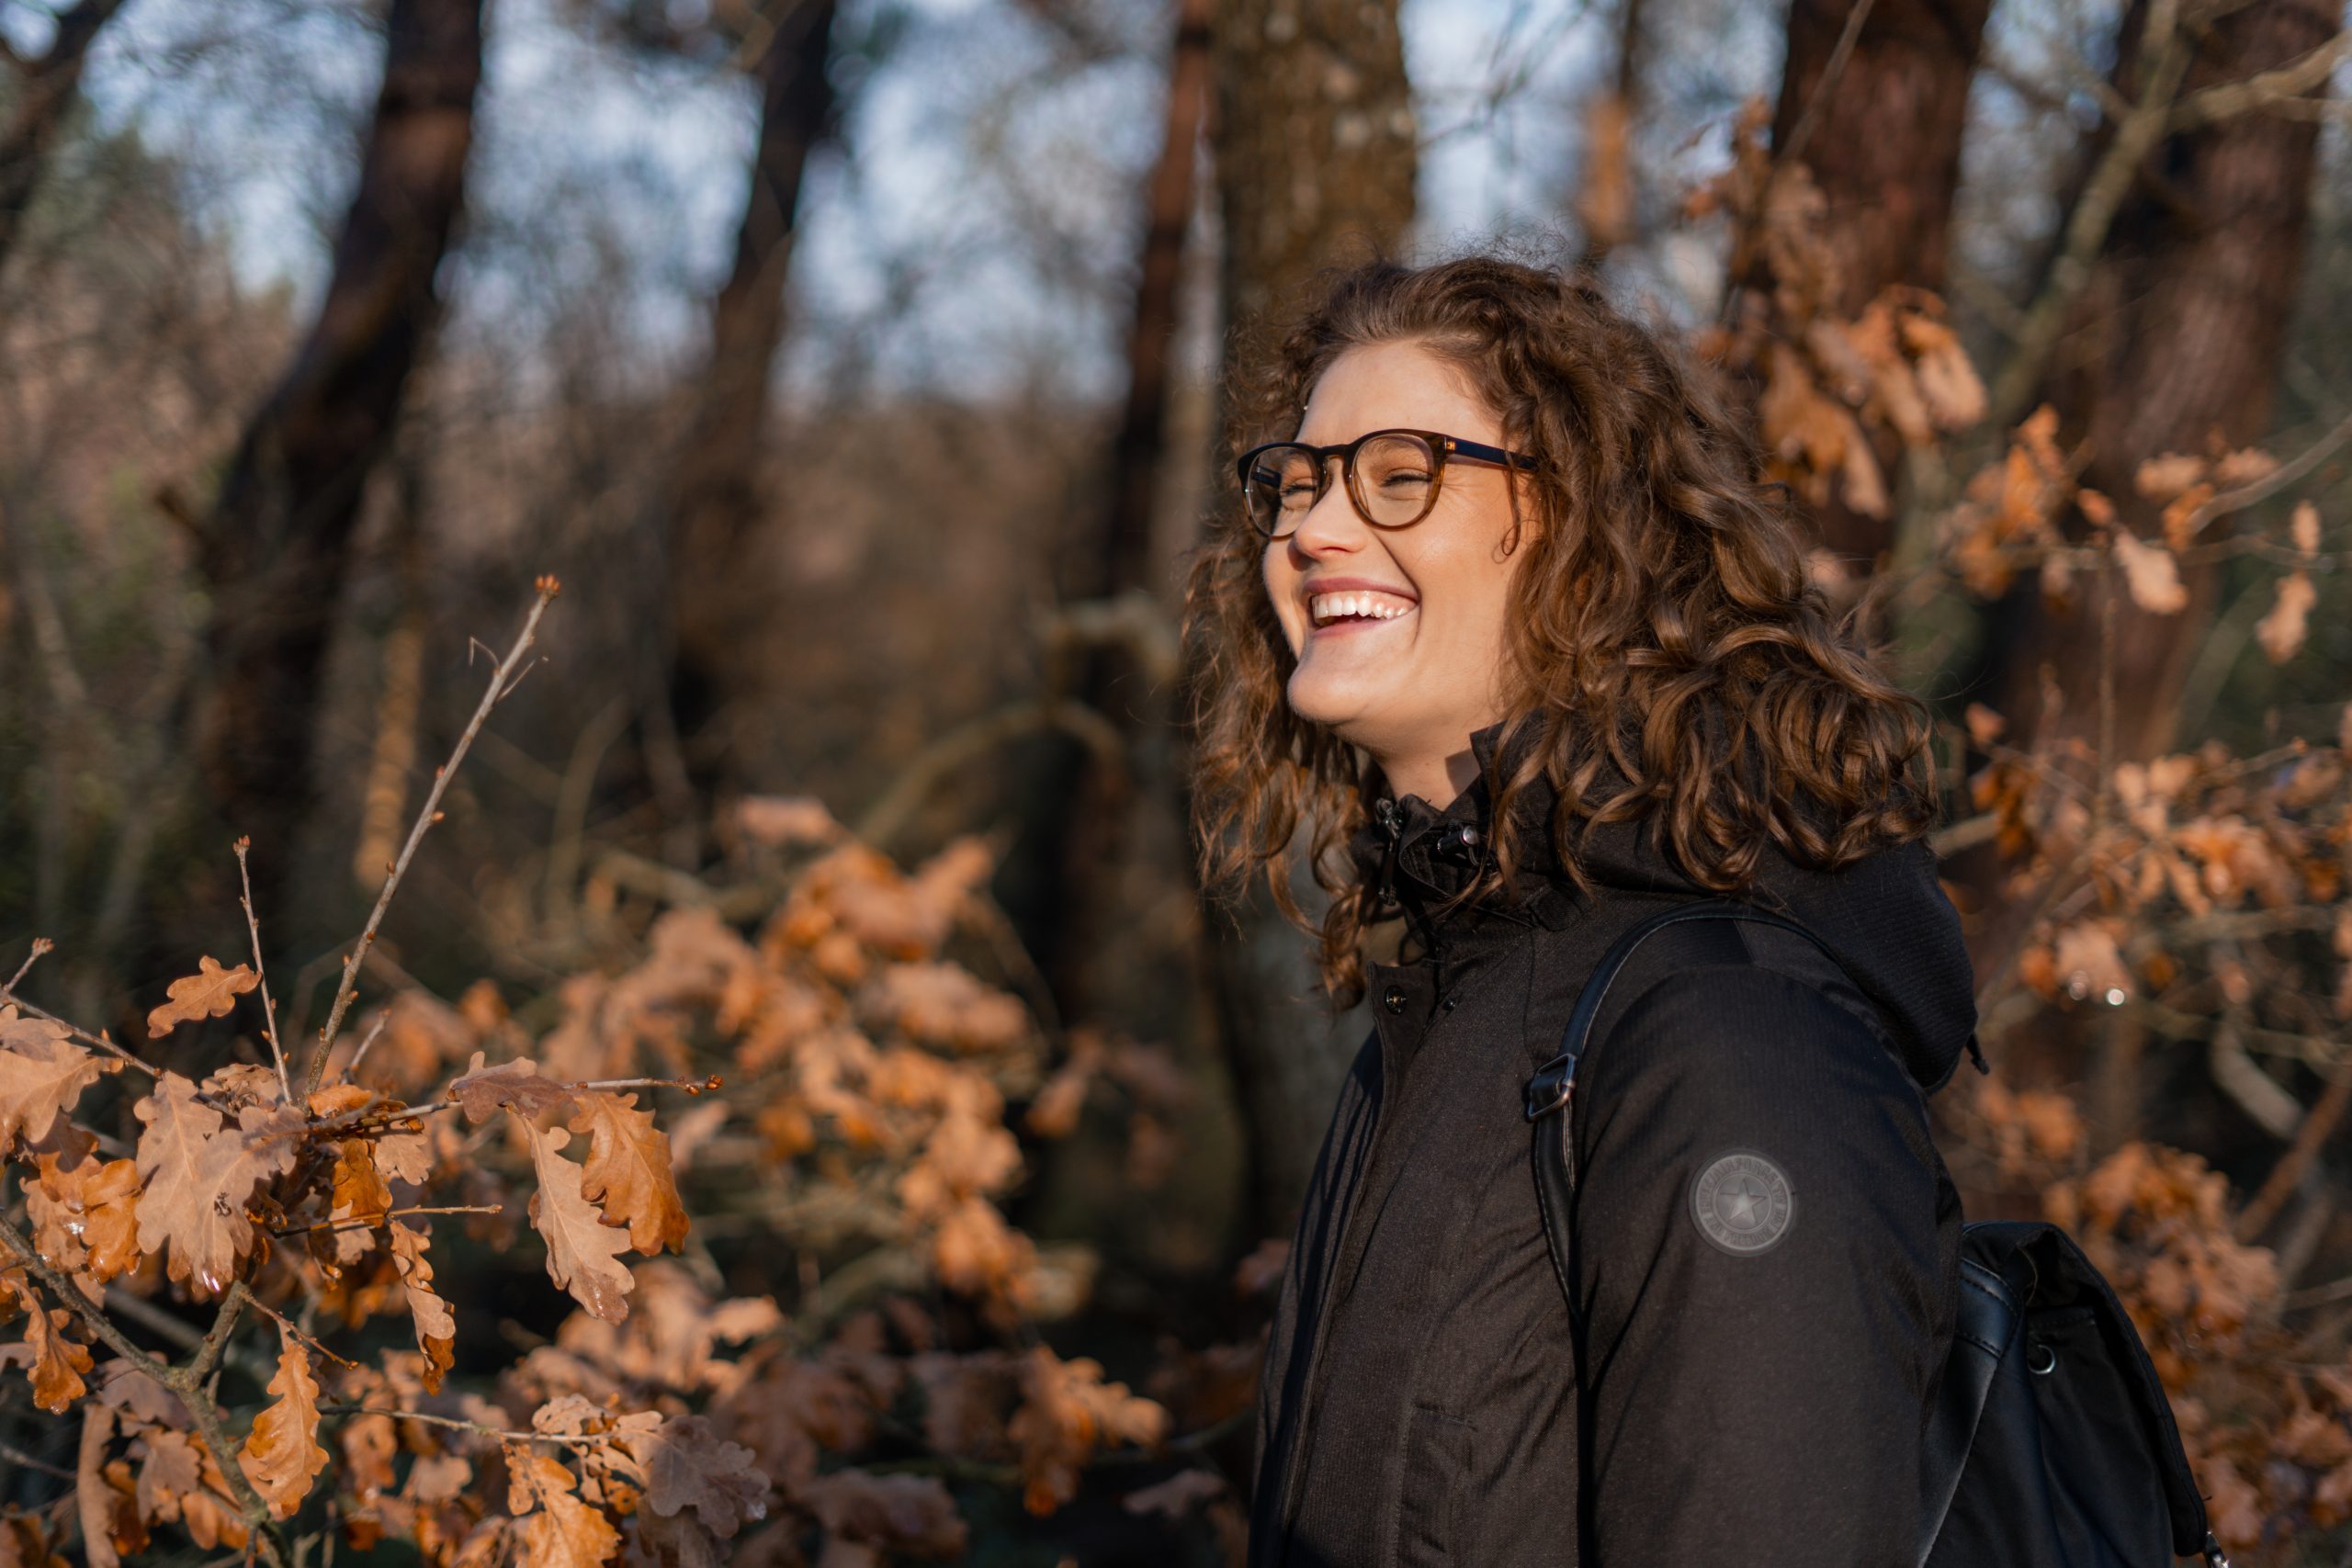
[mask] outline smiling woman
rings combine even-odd
[[[1916,1562],[1928,1398],[1951,1341],[1958,1285],[1959,1202],[1928,1134],[1925,1102],[1973,1039],[1973,976],[1923,835],[1934,814],[1920,705],[1877,673],[1804,574],[1800,530],[1750,439],[1672,343],[1611,309],[1588,277],[1476,255],[1419,269],[1381,263],[1339,276],[1272,354],[1237,373],[1237,505],[1193,561],[1186,615],[1198,732],[1194,804],[1206,882],[1227,886],[1262,870],[1284,911],[1317,936],[1334,1005],[1375,992],[1374,1026],[1340,1091],[1298,1219],[1261,1385],[1249,1562],[1258,1567],[1682,1563],[1780,1568]],[[1627,963],[1559,1124],[1574,1167],[1570,1246],[1555,1271],[1529,1156],[1521,1089],[1615,938],[1668,906],[1729,893],[1812,931],[1722,921],[1706,946]],[[1331,905],[1317,925],[1290,900],[1288,870],[1300,840]],[[1368,963],[1363,936],[1392,914],[1404,918],[1395,962]]]

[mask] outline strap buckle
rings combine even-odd
[[[1523,1088],[1524,1119],[1532,1122],[1545,1115],[1566,1107],[1572,1098],[1577,1058],[1577,1053],[1571,1051],[1561,1053],[1539,1067]]]

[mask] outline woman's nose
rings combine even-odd
[[[1298,552],[1310,558],[1362,547],[1366,526],[1345,491],[1343,478],[1334,473],[1328,487],[1301,520],[1296,529],[1289,536],[1289,543]]]

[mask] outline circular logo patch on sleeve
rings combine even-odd
[[[1786,1236],[1793,1222],[1794,1196],[1789,1179],[1780,1167],[1762,1154],[1747,1149],[1733,1149],[1719,1156],[1701,1170],[1690,1189],[1692,1215],[1705,1238],[1720,1250],[1736,1257],[1750,1257],[1770,1250]]]

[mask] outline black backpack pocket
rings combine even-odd
[[[2208,1524],[2164,1393],[2133,1325],[2108,1285],[2069,1236],[2052,1224],[2005,1223],[1969,1225],[1963,1232],[1963,1258],[2004,1282],[2013,1316],[1997,1346],[1957,1344],[1945,1378],[1956,1386],[1991,1353],[1991,1377],[1950,1506],[1925,1561],[1929,1568],[2163,1568],[2206,1547]],[[1936,1456],[1949,1478],[1951,1455]]]

